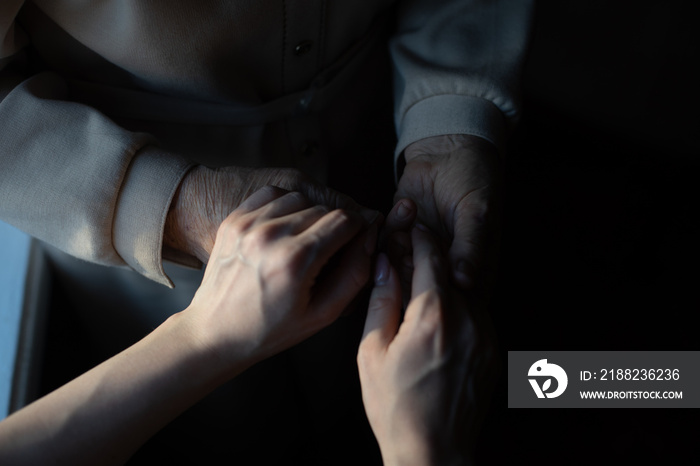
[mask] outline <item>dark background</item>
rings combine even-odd
[[[698,290],[700,170],[700,138],[698,134],[699,35],[692,1],[564,1],[550,0],[537,3],[532,46],[524,74],[524,118],[511,143],[506,166],[507,187],[499,278],[492,309],[505,359],[505,350],[700,350],[696,314],[700,309]],[[697,464],[697,411],[656,409],[507,410],[506,380],[501,380],[483,436],[479,456],[482,464],[586,464],[624,462]]]

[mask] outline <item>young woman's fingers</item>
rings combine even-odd
[[[267,186],[254,193],[235,210],[229,216],[225,222],[226,225],[232,225],[235,221],[237,226],[230,231],[237,235],[253,227],[261,227],[264,232],[262,237],[266,239],[277,239],[297,233],[311,225],[328,212],[326,208],[310,208],[310,202],[301,194],[297,192],[290,192],[274,186]]]
[[[411,236],[409,232],[397,231],[388,236],[385,247],[382,250],[387,253],[389,259],[395,267],[399,267],[401,262],[405,256],[410,255],[412,256],[412,249]]]
[[[364,221],[359,213],[338,209],[324,215],[295,238],[299,252],[307,257],[308,263],[307,273],[312,277],[317,276],[323,266],[327,263],[329,259],[356,236],[364,225]]]
[[[393,207],[387,216],[385,221],[384,226],[379,243],[382,250],[387,245],[392,235],[396,232],[408,232],[416,218],[417,214],[417,208],[414,202],[409,199],[400,199]]]
[[[361,344],[362,351],[376,352],[382,350],[386,350],[398,331],[401,312],[401,291],[397,274],[386,255],[380,252],[376,262],[374,284],[369,303]]]
[[[289,193],[287,190],[274,186],[265,186],[252,194],[241,203],[236,210],[236,212],[243,213],[252,212]]]
[[[259,222],[286,216],[306,209],[312,206],[311,202],[302,194],[298,192],[292,191],[285,194],[275,199],[258,209],[257,215],[258,213],[257,221]]]
[[[440,247],[435,238],[424,225],[418,223],[412,232],[413,260],[413,266],[414,270],[412,284],[411,299],[414,299],[429,290],[439,289],[445,286],[447,282],[448,265],[446,260],[442,256]]]
[[[375,222],[361,234],[356,236],[340,254],[333,266],[316,281],[314,292],[310,305],[312,312],[318,313],[322,319],[335,319],[352,301],[365,286],[370,276],[371,264],[371,259],[376,247],[378,226]]]
[[[326,206],[316,205],[300,211],[294,212],[279,218],[275,219],[269,221],[268,225],[274,225],[283,235],[296,235],[302,233],[317,222],[330,211]]]
[[[413,274],[413,256],[410,232],[400,231],[396,231],[389,236],[384,250],[385,250],[392,265],[397,272],[402,291],[403,299],[403,307],[406,307],[410,298],[411,285]]]

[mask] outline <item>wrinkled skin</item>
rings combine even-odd
[[[296,191],[304,195],[312,205],[322,205],[332,209],[342,208],[360,213],[367,220],[373,220],[379,213],[360,206],[349,197],[317,183],[299,171],[292,169],[254,169],[238,167],[231,167],[212,169],[202,166],[196,166],[185,176],[173,200],[165,225],[164,245],[195,257],[206,264],[213,248],[219,226],[241,203],[257,190],[266,186],[274,186],[290,191]]]
[[[448,267],[454,282],[460,289],[484,291],[493,274],[496,246],[498,237],[501,188],[500,161],[496,148],[490,142],[474,136],[455,135],[428,138],[415,142],[406,148],[404,154],[406,162],[395,196],[395,203],[412,201],[417,209],[417,220],[430,228],[438,236],[440,248],[449,256]],[[391,239],[392,245],[389,254],[393,264],[399,268],[404,284],[411,281],[402,271],[401,258],[410,254],[410,242],[405,232],[411,220],[400,218],[394,209],[387,218],[385,236]]]

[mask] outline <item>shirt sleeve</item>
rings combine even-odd
[[[518,98],[520,72],[529,32],[532,5],[530,0],[407,0],[399,6],[396,31],[390,42],[390,48],[394,69],[395,95],[395,121],[398,137],[397,158],[410,143],[429,137],[452,134],[467,134],[483,137],[502,149],[508,130],[518,118]]]
[[[22,51],[29,41],[14,20],[22,1],[5,0],[0,7],[0,204],[0,219],[76,257],[99,264],[128,267],[162,284],[172,286],[162,267],[162,239],[166,215],[177,187],[190,166],[188,161],[159,149],[150,135],[127,131],[91,107],[70,101],[66,83],[56,74],[45,72],[29,76],[22,71]]]

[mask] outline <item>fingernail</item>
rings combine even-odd
[[[420,223],[416,223],[415,226],[418,230],[425,232],[429,232],[430,231],[426,225]]]
[[[410,208],[406,202],[400,202],[400,203],[397,210],[397,215],[398,219],[402,220],[408,218],[411,214],[412,213],[412,209]]]
[[[377,286],[381,286],[385,285],[388,281],[390,272],[389,266],[389,262],[388,258],[384,253],[380,253],[377,259],[375,269],[375,275],[374,279]]]
[[[368,256],[370,256],[374,253],[376,249],[377,237],[377,232],[378,228],[376,224],[371,224],[366,234],[366,238],[364,246],[365,251]]]

